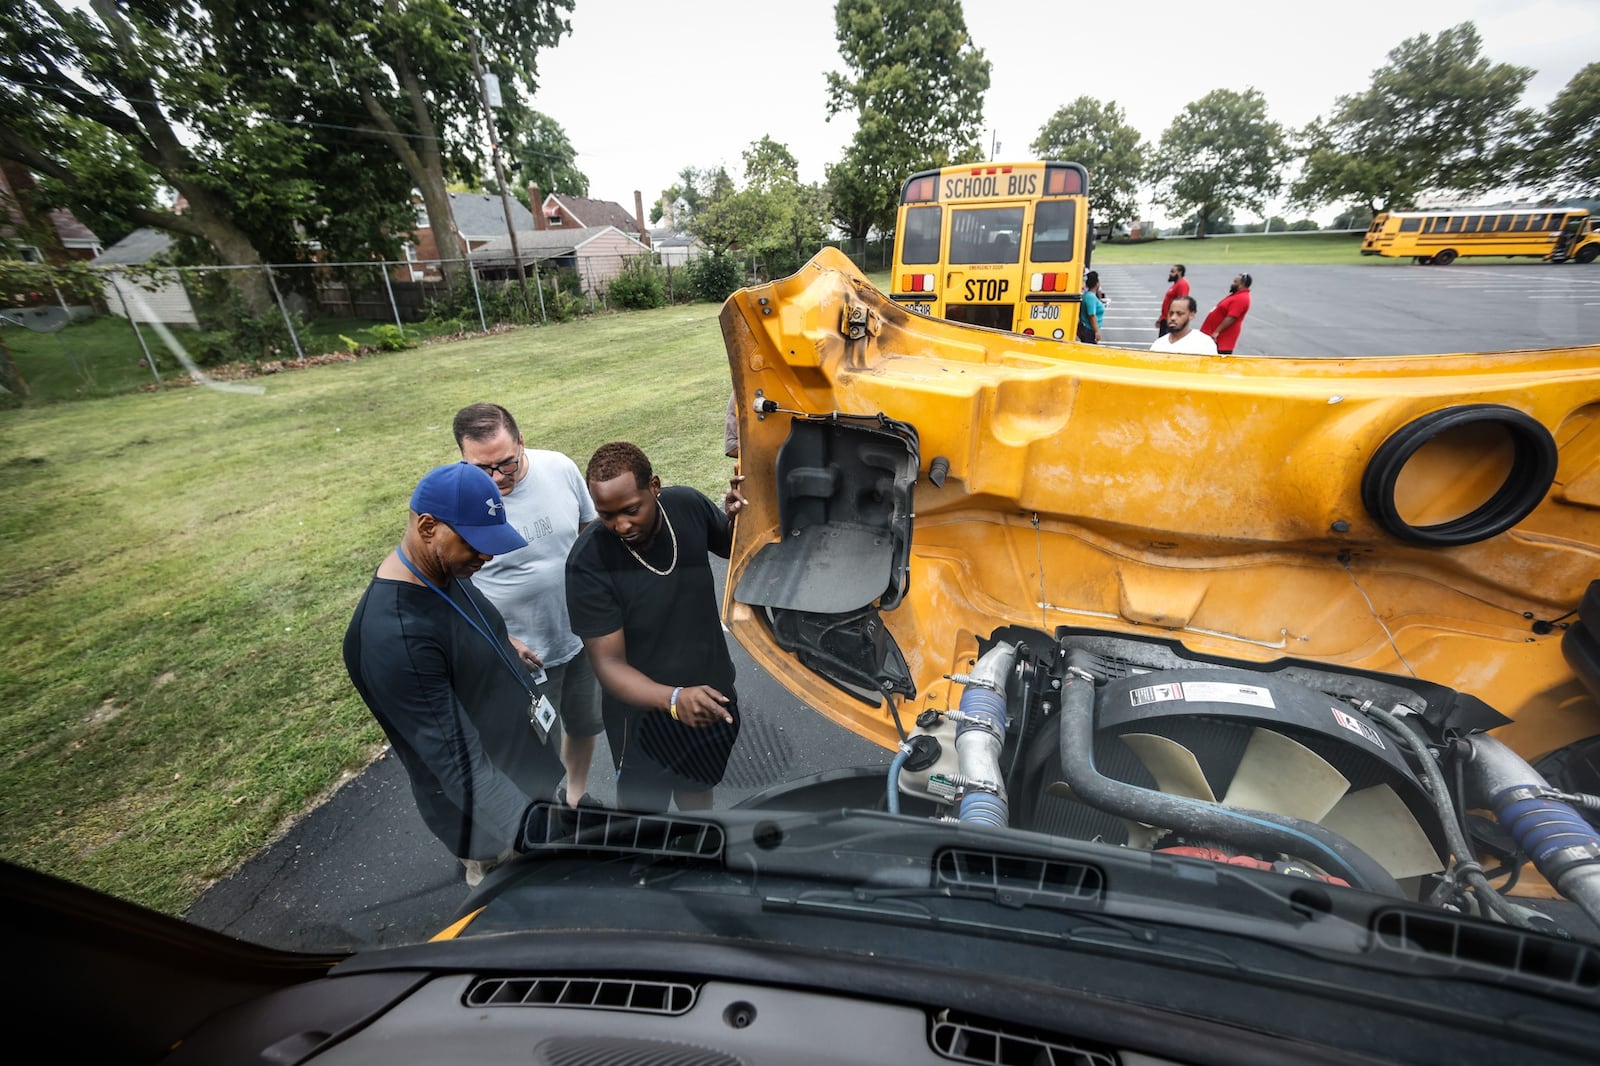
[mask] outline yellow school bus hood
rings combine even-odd
[[[749,505],[737,521],[723,613],[732,635],[773,676],[824,715],[887,748],[896,745],[895,709],[907,723],[921,710],[952,706],[952,683],[997,626],[1082,627],[1176,640],[1195,653],[1261,662],[1287,657],[1429,680],[1477,697],[1513,720],[1495,734],[1529,760],[1600,730],[1597,699],[1562,650],[1562,638],[1590,582],[1600,578],[1600,348],[1335,360],[1185,356],[1082,346],[921,318],[895,307],[839,253],[828,248],[792,277],[734,293],[720,315],[739,412],[740,464]]]

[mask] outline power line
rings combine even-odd
[[[283,117],[251,104],[252,111],[263,117],[287,126],[301,126],[364,134],[377,138],[400,137],[409,140],[447,142],[443,136],[397,131],[392,132],[371,126],[357,126],[326,122],[310,119]],[[574,147],[572,159],[558,153],[539,150],[531,147],[519,150],[518,155],[527,155],[574,163],[579,151]],[[127,96],[119,93],[114,101],[108,99],[104,102],[144,103],[163,108],[170,107],[169,103],[161,100]],[[23,89],[43,89],[56,87],[46,83],[6,78],[5,84]],[[99,93],[85,89],[98,98]]]

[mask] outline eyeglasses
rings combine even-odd
[[[480,469],[493,476],[501,475],[506,476],[513,476],[520,467],[522,459],[522,450],[519,446],[517,455],[511,459],[489,464],[474,464]]]

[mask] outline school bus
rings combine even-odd
[[[1466,208],[1443,211],[1408,211],[1379,213],[1372,222],[1363,241],[1362,254],[1392,257],[1411,257],[1418,264],[1448,265],[1463,256],[1537,257],[1552,262],[1592,263],[1600,252],[1600,227],[1587,211],[1573,208],[1534,207],[1526,208]]]
[[[937,318],[1064,340],[1075,333],[1087,253],[1093,239],[1088,216],[1088,173],[1075,162],[1031,161],[957,165],[915,173],[902,185],[889,298],[913,312]]]

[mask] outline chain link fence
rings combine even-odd
[[[761,256],[731,253],[716,257],[717,272],[679,248],[645,254],[575,253],[553,258],[482,249],[464,258],[277,264],[247,267],[199,266],[106,262],[45,265],[26,275],[1,275],[0,308],[59,306],[69,314],[71,326],[55,325],[49,337],[0,319],[0,394],[28,397],[31,380],[59,379],[51,393],[101,395],[164,384],[163,372],[204,377],[207,369],[243,367],[240,373],[271,372],[286,363],[349,358],[365,350],[398,350],[429,339],[569,320],[582,315],[656,304],[655,290],[667,304],[722,299],[735,288],[795,273],[818,249],[797,249]],[[865,273],[890,269],[891,241],[832,241]],[[654,277],[650,302],[629,299],[618,279],[642,269]]]

